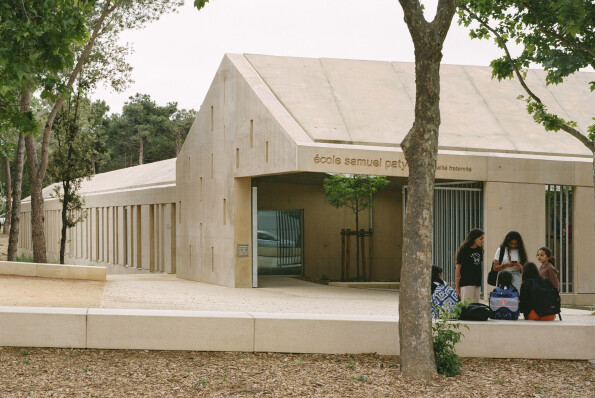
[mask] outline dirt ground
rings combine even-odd
[[[527,397],[595,397],[595,366],[586,361],[465,359],[462,374],[452,379],[437,375],[429,383],[406,379],[399,371],[399,356],[359,355],[328,355],[261,353],[237,353],[118,350],[67,349],[0,347],[0,397],[184,397],[188,396],[221,397],[246,396],[269,397],[422,397],[438,395],[442,397],[491,397],[504,396]],[[0,234],[0,260],[6,260],[7,236]],[[94,287],[81,284],[82,290]]]
[[[0,397],[177,397],[196,396],[217,397],[240,396],[277,397],[422,397],[430,396],[451,397],[591,397],[595,396],[595,370],[587,361],[487,360],[466,358],[462,375],[452,378],[437,376],[427,383],[404,378],[399,371],[398,357],[371,355],[320,355],[265,353],[261,354],[148,351],[9,348],[0,348]]]

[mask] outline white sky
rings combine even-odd
[[[246,53],[320,58],[338,58],[414,62],[413,45],[397,0],[213,0],[200,12],[193,7],[193,0],[186,0],[184,7],[177,13],[163,16],[159,21],[142,30],[125,32],[121,41],[133,43],[135,53],[127,59],[133,67],[132,77],[136,81],[123,93],[115,93],[102,88],[95,93],[94,99],[105,99],[112,111],[119,113],[125,101],[136,93],[149,94],[159,105],[176,100],[181,108],[198,110],[225,53]],[[470,40],[467,29],[453,22],[445,43],[443,64],[486,65],[502,53],[491,41]],[[435,13],[435,0],[426,0],[427,13]]]

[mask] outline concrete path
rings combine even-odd
[[[254,289],[236,289],[180,279],[172,275],[158,274],[108,274],[106,282],[0,276],[0,306],[57,307],[85,308],[139,309],[250,312],[304,314],[368,315],[398,316],[399,293],[394,290],[358,289],[321,285],[283,276],[266,276],[259,279],[261,287]],[[586,323],[595,325],[595,316],[593,311],[564,308],[562,314],[564,321]]]
[[[107,282],[52,279],[6,276],[0,276],[0,306],[66,307],[83,308],[146,309],[192,310],[201,311],[250,311],[274,313],[350,314],[365,315],[383,315],[396,316],[398,312],[398,292],[389,290],[374,290],[334,287],[307,282],[287,277],[266,276],[260,278],[261,287],[256,289],[236,289],[180,279],[172,275],[157,274],[107,275]]]

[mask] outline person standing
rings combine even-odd
[[[479,229],[472,229],[458,249],[456,254],[455,269],[455,289],[462,301],[468,300],[472,302],[479,300],[482,281],[483,253],[483,248],[485,236],[483,231]]]
[[[510,231],[505,237],[505,239],[495,253],[494,262],[494,270],[498,272],[511,272],[513,277],[512,284],[519,292],[521,290],[523,266],[527,261],[527,257],[526,252],[522,238],[519,232],[515,231]],[[500,250],[505,250],[502,260],[502,264],[500,264]]]
[[[541,247],[537,252],[537,261],[541,264],[538,270],[541,277],[548,279],[552,284],[555,288],[559,290],[559,281],[558,277],[559,271],[555,267],[555,262],[556,260],[551,250],[547,247]]]

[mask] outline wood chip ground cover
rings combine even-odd
[[[479,359],[464,359],[462,375],[452,378],[437,376],[429,382],[414,381],[400,374],[397,356],[257,353],[232,353],[120,350],[63,349],[0,347],[0,397],[239,397],[243,396],[266,397],[420,397],[430,396],[451,397],[595,397],[595,367],[586,361]]]

